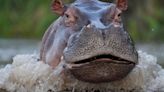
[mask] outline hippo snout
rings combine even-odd
[[[128,35],[121,26],[116,28],[116,27],[112,25],[107,28],[103,29],[100,29],[90,25],[88,26],[83,27],[80,33],[73,35],[68,42],[67,48],[64,51],[64,59],[68,68],[75,77],[80,80],[88,82],[97,83],[105,82],[109,82],[121,79],[123,78],[134,68],[138,61],[138,56],[130,39]]]

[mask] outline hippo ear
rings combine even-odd
[[[123,11],[127,10],[128,6],[128,0],[116,0],[116,2],[117,8],[118,8],[122,11]]]
[[[54,13],[55,12],[56,14],[63,15],[66,7],[65,6],[62,1],[63,0],[53,0],[51,7]]]

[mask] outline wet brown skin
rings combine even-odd
[[[61,0],[54,0],[52,6],[53,11],[62,16],[58,20],[51,25],[43,37],[42,46],[40,54],[41,60],[49,64],[53,68],[57,67],[63,59],[66,67],[64,69],[71,72],[71,73],[76,79],[87,82],[96,83],[101,83],[115,81],[119,80],[127,76],[133,69],[138,62],[138,54],[128,33],[124,30],[120,15],[123,11],[127,9],[127,0],[117,0],[116,4],[110,3],[101,2],[97,0],[77,0],[73,3],[66,7]]]

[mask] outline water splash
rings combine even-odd
[[[95,90],[100,89],[98,90],[103,90],[103,92],[108,92],[112,91],[121,92],[123,92],[119,90],[125,89],[122,91],[129,90],[133,90],[136,92],[164,92],[164,71],[161,67],[161,66],[157,64],[157,58],[153,56],[148,54],[141,51],[137,51],[139,52],[139,63],[136,67],[127,77],[120,81],[110,83],[98,84],[98,85],[87,83],[82,82],[75,79],[73,79],[73,82],[69,82],[69,83],[65,82],[61,76],[61,72],[63,71],[63,63],[62,61],[58,67],[57,67],[55,71],[54,71],[47,65],[41,62],[37,62],[37,55],[17,55],[17,56],[13,58],[13,63],[9,65],[8,65],[4,68],[0,69],[0,92],[2,88],[3,89],[8,92],[47,92],[51,90],[53,92],[60,92],[58,91],[66,88],[72,90],[72,92],[77,89],[78,90],[92,89],[92,91],[94,87]]]

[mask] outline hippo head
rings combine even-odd
[[[60,59],[63,55],[65,64],[65,69],[69,71],[75,78],[82,81],[94,83],[98,83],[109,82],[119,80],[127,76],[130,72],[135,66],[138,62],[138,56],[137,52],[129,35],[125,29],[123,28],[123,24],[121,18],[121,13],[127,9],[127,0],[117,0],[115,4],[113,3],[102,2],[97,0],[77,0],[73,3],[69,5],[64,5],[61,0],[54,0],[52,6],[53,11],[61,16],[60,22],[57,28],[56,27],[57,32],[55,33],[55,37],[53,36],[50,42],[54,42],[50,48],[57,48],[56,50],[50,49],[47,53],[54,52],[59,53],[54,55],[51,53],[48,58],[53,58],[57,54]],[[54,40],[58,39],[57,37],[66,39],[63,41],[64,45],[59,45],[59,43],[62,43],[62,40],[56,41],[56,44]],[[63,35],[57,36],[59,32],[66,34],[70,34],[65,37]],[[51,61],[56,62],[61,62],[59,61],[55,61],[55,58]]]

